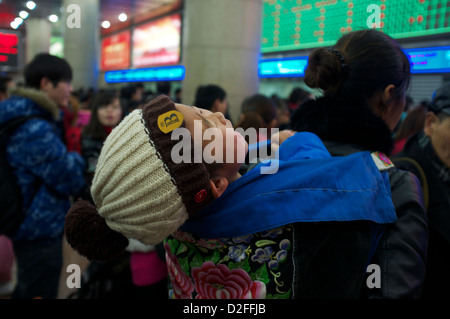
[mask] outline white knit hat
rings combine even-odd
[[[66,217],[66,234],[69,244],[81,254],[91,259],[109,259],[111,254],[118,255],[117,247],[101,251],[98,246],[108,245],[105,233],[115,232],[115,246],[120,242],[120,253],[129,242],[120,237],[136,239],[145,244],[157,244],[180,227],[190,215],[205,207],[213,198],[210,191],[209,174],[204,164],[194,163],[192,154],[192,163],[173,163],[170,152],[177,141],[172,141],[170,131],[185,125],[182,120],[169,129],[157,121],[159,118],[174,114],[176,119],[182,118],[182,114],[176,111],[174,103],[166,96],[162,95],[130,113],[110,134],[103,145],[98,161],[91,188],[91,192],[96,208],[85,201],[79,201],[73,205]]]

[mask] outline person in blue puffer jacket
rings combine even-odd
[[[44,53],[36,55],[26,67],[24,73],[26,87],[13,91],[10,97],[0,103],[0,124],[24,115],[39,115],[43,118],[32,118],[20,126],[9,138],[6,149],[8,162],[12,166],[23,195],[23,202],[26,212],[24,221],[12,237],[17,263],[17,284],[12,297],[23,299],[39,297],[46,299],[56,298],[62,265],[62,245],[65,216],[71,204],[70,196],[76,196],[85,187],[84,171],[85,163],[81,156],[75,152],[68,152],[63,137],[62,112],[60,108],[67,106],[71,90],[72,69],[66,61],[58,57]]]

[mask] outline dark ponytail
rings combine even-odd
[[[104,218],[98,214],[96,207],[86,200],[80,199],[74,203],[66,215],[65,228],[65,232],[68,243],[76,252],[90,260],[106,261],[114,258],[123,253],[128,245],[128,239],[121,234],[109,228]]]
[[[304,81],[309,87],[324,89],[324,95],[350,103],[366,103],[376,93],[384,90],[387,85],[391,84],[395,86],[396,97],[404,96],[410,81],[410,61],[396,41],[385,33],[374,29],[370,29],[351,32],[341,37],[331,49],[323,48],[315,49],[310,55]]]
[[[336,93],[339,89],[340,85],[344,78],[345,74],[342,61],[340,60],[338,55],[334,53],[330,50],[325,48],[320,48],[313,51],[310,55],[307,69],[304,80],[305,84],[312,88],[322,89],[327,95]]]

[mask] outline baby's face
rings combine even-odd
[[[217,112],[214,113],[208,110],[188,106],[181,104],[175,104],[176,109],[183,114],[186,127],[191,134],[192,139],[199,139],[202,141],[203,161],[211,162],[211,160],[217,163],[224,163],[218,167],[218,174],[231,179],[238,171],[245,159],[248,149],[248,145],[242,135],[235,131],[230,121],[225,118],[222,112]],[[199,134],[201,131],[202,137],[196,137],[195,134]]]

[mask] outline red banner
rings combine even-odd
[[[132,54],[133,60],[133,67],[138,68],[143,67],[173,64],[179,63],[180,57],[181,33],[181,15],[177,13],[151,22],[135,28],[133,34],[133,50]]]
[[[17,47],[19,43],[19,39],[18,35],[14,33],[10,33],[0,32],[0,68],[5,67],[18,68],[18,49]]]
[[[130,37],[131,39],[130,31],[125,31],[114,35],[107,37],[102,40],[101,47],[101,58],[100,69],[101,71],[122,69],[126,69],[130,67]]]

